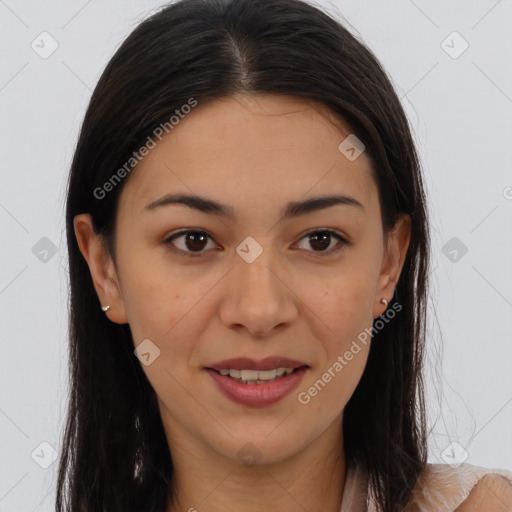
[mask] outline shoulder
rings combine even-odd
[[[429,511],[444,512],[512,512],[512,471],[501,469],[490,469],[469,464],[462,464],[456,468],[446,464],[427,464],[414,489],[406,511],[431,512]]]
[[[482,511],[491,512],[512,512],[512,480],[506,478],[503,475],[491,472],[480,478],[472,489],[469,495],[456,510],[458,512],[478,512]]]

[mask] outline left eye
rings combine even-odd
[[[183,239],[183,248],[177,247],[178,252],[183,256],[190,257],[196,257],[200,256],[204,253],[205,245],[208,239],[213,240],[211,236],[204,231],[196,230],[186,230],[175,234],[165,240],[163,244],[170,244],[176,247],[174,240]],[[336,232],[328,229],[318,230],[307,233],[301,240],[301,241],[307,238],[307,242],[317,249],[312,252],[325,253],[331,254],[338,251],[348,244],[348,241]],[[331,244],[333,236],[340,242],[333,248],[326,250]]]
[[[344,245],[348,244],[348,241],[336,232],[332,230],[327,229],[323,230],[318,230],[310,232],[305,235],[302,240],[308,237],[307,243],[311,244],[314,248],[315,246],[320,250],[316,250],[312,252],[326,253],[331,254],[336,252],[342,249]],[[325,249],[331,245],[332,239],[333,237],[338,239],[339,243],[333,248],[326,250]]]

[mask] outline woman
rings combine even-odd
[[[427,464],[425,413],[422,378],[429,244],[426,201],[418,160],[405,114],[385,72],[369,50],[336,21],[318,9],[300,0],[181,0],[141,23],[120,47],[107,66],[90,100],[71,168],[66,212],[71,284],[70,342],[72,391],[58,484],[57,511],[262,511],[274,507],[288,511],[433,511],[512,510],[512,472],[466,465],[455,467]]]

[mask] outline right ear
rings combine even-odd
[[[75,216],[73,221],[75,234],[79,248],[89,267],[94,287],[98,296],[102,306],[111,306],[106,314],[113,322],[121,324],[128,323],[125,306],[118,279],[113,262],[104,245],[103,237],[95,232],[90,214],[80,214]]]

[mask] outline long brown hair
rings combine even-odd
[[[375,165],[373,170],[380,196],[384,233],[392,228],[398,213],[408,213],[412,219],[410,246],[392,302],[400,302],[401,312],[374,335],[365,371],[344,412],[344,436],[347,461],[358,462],[368,471],[370,486],[382,512],[401,510],[426,463],[426,431],[422,370],[425,330],[429,242],[426,203],[419,162],[407,118],[391,83],[375,56],[335,18],[302,0],[183,0],[170,4],[138,25],[110,59],[93,93],[82,126],[69,176],[66,218],[70,281],[70,398],[58,477],[56,512],[124,512],[128,510],[165,511],[174,470],[154,391],[133,352],[134,346],[128,325],[113,324],[103,313],[87,265],[78,248],[73,225],[74,215],[90,212],[96,231],[104,236],[114,262],[114,239],[117,202],[128,176],[101,200],[93,192],[107,182],[156,129],[192,97],[200,104],[240,92],[264,92],[305,98],[321,102],[346,123],[364,144]]]

